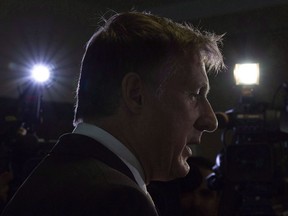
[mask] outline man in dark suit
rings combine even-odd
[[[217,46],[222,37],[209,33],[202,33],[187,24],[178,24],[166,19],[146,13],[128,12],[116,14],[107,20],[92,37],[89,41],[83,58],[77,92],[77,99],[74,122],[75,128],[73,132],[62,136],[51,152],[38,166],[20,188],[4,212],[4,216],[19,215],[39,216],[108,215],[157,215],[156,208],[145,186],[152,180],[164,181],[185,176],[190,169],[186,161],[192,154],[188,144],[199,144],[203,131],[212,131],[216,129],[217,123],[214,113],[207,99],[209,84],[205,68],[217,70],[224,66],[222,56]]]

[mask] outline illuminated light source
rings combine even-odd
[[[43,83],[48,81],[50,77],[50,71],[49,67],[46,66],[41,64],[36,64],[38,65],[34,65],[31,71],[31,75],[34,80],[39,83]]]
[[[246,63],[244,64],[236,64],[234,70],[234,76],[236,83],[236,85],[259,85],[259,78],[260,74],[259,69],[259,63]]]

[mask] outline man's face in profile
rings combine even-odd
[[[209,83],[205,69],[199,59],[195,57],[191,64],[191,58],[188,64],[166,81],[162,94],[157,98],[152,91],[146,88],[145,107],[143,118],[143,132],[146,139],[145,147],[147,149],[149,161],[147,161],[150,167],[152,180],[170,180],[179,177],[185,176],[189,171],[189,166],[186,161],[191,155],[191,151],[188,145],[200,143],[201,137],[204,130],[212,131],[216,129],[217,125],[217,121],[213,111],[207,99],[207,95],[209,90]]]

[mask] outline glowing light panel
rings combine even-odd
[[[260,74],[259,69],[259,64],[257,63],[248,63],[244,64],[236,64],[234,70],[234,76],[236,83],[236,85],[259,85],[259,78]]]
[[[49,80],[50,76],[50,71],[48,67],[44,65],[40,64],[36,64],[38,65],[34,65],[31,71],[31,75],[32,77],[36,82],[43,83]]]

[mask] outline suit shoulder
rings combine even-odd
[[[87,205],[86,209],[87,211],[87,215],[93,214],[91,213],[96,212],[100,215],[119,216],[121,215],[132,216],[156,216],[157,214],[155,208],[152,203],[148,198],[143,191],[136,187],[132,187],[128,185],[111,184],[108,188],[104,188],[96,193],[91,193],[87,201]],[[99,200],[96,206],[94,200]]]

